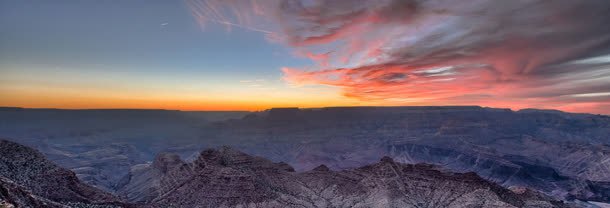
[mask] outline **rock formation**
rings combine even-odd
[[[121,192],[128,192],[138,186],[143,190],[155,189],[148,196],[137,196],[134,200],[154,207],[563,207],[567,205],[538,193],[527,190],[518,192],[514,192],[485,180],[472,173],[452,173],[433,165],[419,164],[414,165],[398,163],[389,157],[384,157],[377,163],[354,169],[338,171],[333,171],[322,165],[310,171],[296,172],[289,166],[283,163],[275,163],[263,158],[251,156],[227,147],[204,150],[197,159],[190,164],[177,159],[175,155],[162,154],[145,171],[151,173],[142,173],[142,168],[128,178]],[[156,181],[148,187],[142,187],[142,181]]]
[[[62,168],[47,160],[42,154],[35,150],[25,146],[12,142],[0,139],[0,195],[5,202],[20,207],[61,207],[67,204],[96,205],[105,205],[119,204],[118,199],[112,195],[92,187],[81,182],[74,173],[69,170]]]

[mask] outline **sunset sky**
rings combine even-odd
[[[479,0],[457,3],[449,0],[355,0],[351,1],[317,0],[189,0],[182,1],[146,0],[67,1],[0,0],[0,106],[44,108],[140,108],[198,110],[260,110],[273,107],[304,107],[376,105],[477,105],[517,109],[528,108],[546,108],[577,112],[610,114],[610,3],[606,0],[556,0],[552,1],[524,0],[509,1]]]

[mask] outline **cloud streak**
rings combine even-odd
[[[320,84],[339,87],[345,97],[394,105],[399,104],[474,104],[516,108],[535,107],[610,114],[610,26],[610,2],[603,0],[570,1],[520,0],[511,1],[477,0],[458,2],[447,0],[361,0],[347,1],[325,0],[227,0],[198,0],[200,7],[192,9],[202,16],[209,16],[249,27],[264,28],[270,39],[295,48],[298,53],[318,63],[308,69],[282,68],[285,80],[296,85]]]

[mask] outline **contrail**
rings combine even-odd
[[[226,20],[227,18],[224,17],[220,11],[208,2],[204,1],[203,3],[193,0],[187,0],[187,4],[194,16],[196,16],[197,21],[203,26],[206,21],[232,26],[248,30],[262,33],[267,34],[273,34],[273,32],[268,30],[261,29],[243,24],[236,23]]]

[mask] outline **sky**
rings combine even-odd
[[[0,0],[0,106],[43,108],[144,108],[190,110],[261,110],[273,107],[305,107],[379,105],[476,105],[514,109],[541,108],[610,115],[610,2],[603,0],[517,0],[513,1],[471,0],[457,4],[449,0],[353,0],[347,1],[325,0],[184,0],[178,1],[144,0],[68,1]]]

